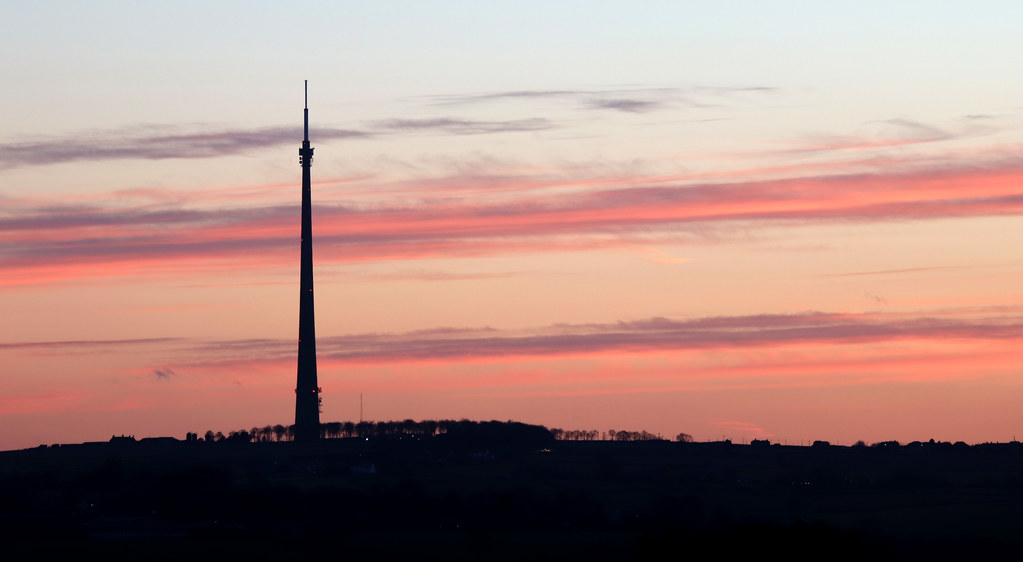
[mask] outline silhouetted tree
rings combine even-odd
[[[448,433],[452,427],[455,427],[459,422],[452,420],[440,420],[438,423],[438,432],[442,434]]]
[[[432,436],[436,435],[438,427],[438,422],[433,420],[425,420],[421,423],[424,435],[432,437]]]
[[[251,441],[251,433],[245,430],[231,431],[227,437],[227,441],[235,443],[247,443]]]

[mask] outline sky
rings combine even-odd
[[[579,1],[538,2],[0,2],[0,342],[0,450],[109,439],[111,435],[172,436],[292,423],[297,354],[303,80],[309,87],[318,366],[324,421],[426,419],[515,420],[565,429],[650,431],[670,439],[682,431],[700,441],[765,439],[788,444],[929,440],[1002,443],[1023,435],[1023,74],[1019,70],[1023,5],[1016,2]]]

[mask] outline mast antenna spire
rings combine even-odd
[[[313,285],[313,271],[311,209],[311,167],[314,149],[310,145],[308,134],[308,85],[306,80],[305,88],[306,98],[304,113],[304,124],[305,134],[299,153],[299,162],[302,168],[302,196],[300,252],[301,263],[300,274],[300,297],[295,429],[295,441],[314,441],[319,439],[321,394],[317,379]]]

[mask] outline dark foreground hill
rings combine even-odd
[[[425,436],[327,440],[312,444],[278,443],[131,442],[57,447],[0,453],[0,541],[9,557],[172,560],[278,559],[307,555],[342,560],[636,560],[740,559],[781,553],[789,560],[936,559],[1016,558],[1023,550],[1023,446],[1017,443],[968,447],[926,443],[899,447],[788,447],[760,444],[579,441],[513,442],[480,434],[456,440]]]

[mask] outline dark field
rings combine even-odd
[[[973,446],[928,443],[883,447],[794,447],[708,443],[561,441],[543,444],[463,442],[421,437],[374,439],[340,439],[311,444],[170,442],[78,445],[0,453],[0,538],[13,559],[104,556],[110,559],[282,559],[302,554],[342,560],[687,560],[752,558],[780,552],[787,560],[956,559],[1019,558],[1023,544],[1023,446],[1017,443]]]

